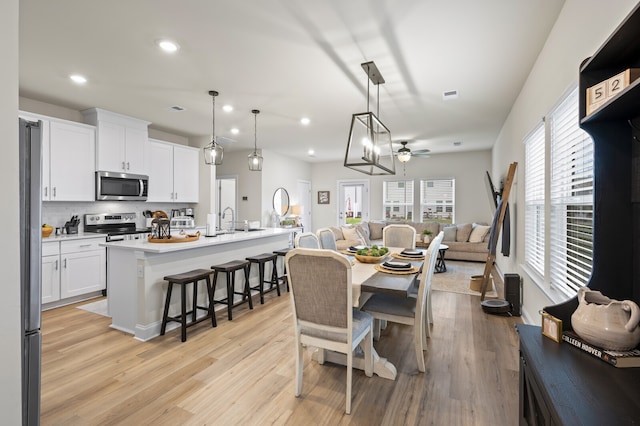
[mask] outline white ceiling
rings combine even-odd
[[[490,149],[562,6],[563,0],[231,0],[20,0],[20,96],[81,110],[95,106],[150,121],[156,129],[184,136],[210,138],[212,130],[212,105],[208,90],[216,90],[216,135],[236,140],[226,150],[253,148],[254,136],[253,108],[261,111],[257,118],[257,146],[311,162],[343,159],[352,113],[366,112],[367,77],[360,63],[374,61],[387,83],[380,86],[379,117],[391,131],[393,141],[410,140],[410,149],[429,149],[434,153]],[[173,39],[182,48],[172,56],[159,50],[155,43],[159,38]],[[89,78],[84,86],[75,85],[67,77],[76,72]],[[443,101],[443,91],[459,90],[459,99]],[[376,87],[371,86],[371,109],[376,112]],[[167,109],[175,104],[187,109],[181,113]],[[305,115],[312,123],[303,127],[298,120]],[[234,111],[226,114],[220,107],[233,104]],[[232,126],[240,129],[238,136],[230,133]],[[315,149],[315,157],[309,158],[307,150]]]

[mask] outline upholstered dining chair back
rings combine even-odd
[[[387,247],[394,247],[415,249],[416,230],[412,226],[404,224],[391,224],[383,227],[383,245]]]
[[[287,253],[285,259],[289,282],[295,330],[296,352],[296,396],[300,396],[302,389],[302,382],[304,345],[340,352],[347,355],[347,374],[346,413],[351,414],[351,393],[353,352],[357,346],[361,345],[365,356],[365,374],[370,377],[373,373],[373,349],[372,328],[373,318],[368,314],[353,308],[351,264],[346,257],[332,250],[295,248]]]
[[[316,235],[319,241],[320,248],[332,250],[337,250],[336,240],[335,239],[335,235],[331,229],[327,228],[322,228],[317,230]]]
[[[319,249],[320,245],[317,237],[314,233],[310,232],[306,232],[304,233],[300,233],[296,235],[294,242],[294,248],[300,248]]]

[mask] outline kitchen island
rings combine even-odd
[[[168,275],[186,272],[198,268],[209,269],[213,265],[234,260],[289,247],[292,229],[268,228],[263,230],[225,234],[209,237],[202,236],[196,241],[173,243],[152,243],[145,240],[132,240],[102,243],[107,249],[107,282],[108,308],[113,328],[132,334],[139,340],[146,341],[159,335],[167,285],[163,278]],[[215,298],[220,299],[226,297],[225,277],[219,274]],[[169,315],[177,314],[180,310],[180,297],[173,296]],[[258,268],[252,268],[250,279],[253,287],[258,281]],[[236,289],[241,290],[244,285],[244,277],[239,273],[236,278]],[[207,300],[205,286],[200,285],[199,301]]]

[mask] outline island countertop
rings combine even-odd
[[[295,230],[291,228],[265,228],[262,230],[245,232],[243,231],[237,231],[233,233],[218,234],[212,237],[206,237],[201,233],[200,238],[195,241],[168,243],[155,243],[144,240],[129,240],[100,243],[101,246],[118,248],[151,253],[165,253],[181,251],[244,241],[271,237],[276,235],[289,234]]]
[[[210,269],[214,265],[242,259],[262,253],[271,253],[289,246],[294,228],[266,228],[263,230],[246,232],[242,231],[210,237],[201,236],[197,241],[173,243],[151,243],[146,240],[129,240],[105,243],[101,243],[107,250],[107,270],[108,310],[112,320],[111,327],[132,334],[136,339],[144,341],[154,338],[160,334],[164,303],[167,291],[167,282],[164,278],[169,275],[182,273],[196,269]],[[217,288],[214,283],[214,296],[217,301],[227,297],[225,273],[218,277]],[[169,314],[176,317],[181,310],[180,305],[180,297],[172,297]],[[251,269],[249,278],[254,288],[259,282],[259,268],[255,267]],[[244,287],[245,283],[244,274],[237,274],[235,285],[239,293]],[[208,297],[206,286],[198,286],[199,300],[205,301]],[[276,263],[279,270],[283,270],[283,258],[279,257]],[[242,296],[235,295],[240,301]],[[172,322],[169,328],[177,324]]]

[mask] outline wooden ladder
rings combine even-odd
[[[502,204],[500,210],[496,229],[491,231],[498,233],[498,237],[501,230],[505,215],[512,185],[514,179],[517,166],[517,161],[510,164],[507,175],[504,188],[501,195]],[[481,286],[481,301],[484,301],[485,295],[489,280],[491,271],[495,260],[495,254],[491,254],[496,251],[496,246],[490,248],[483,274],[483,278]],[[495,238],[495,244],[497,245],[498,238]]]

